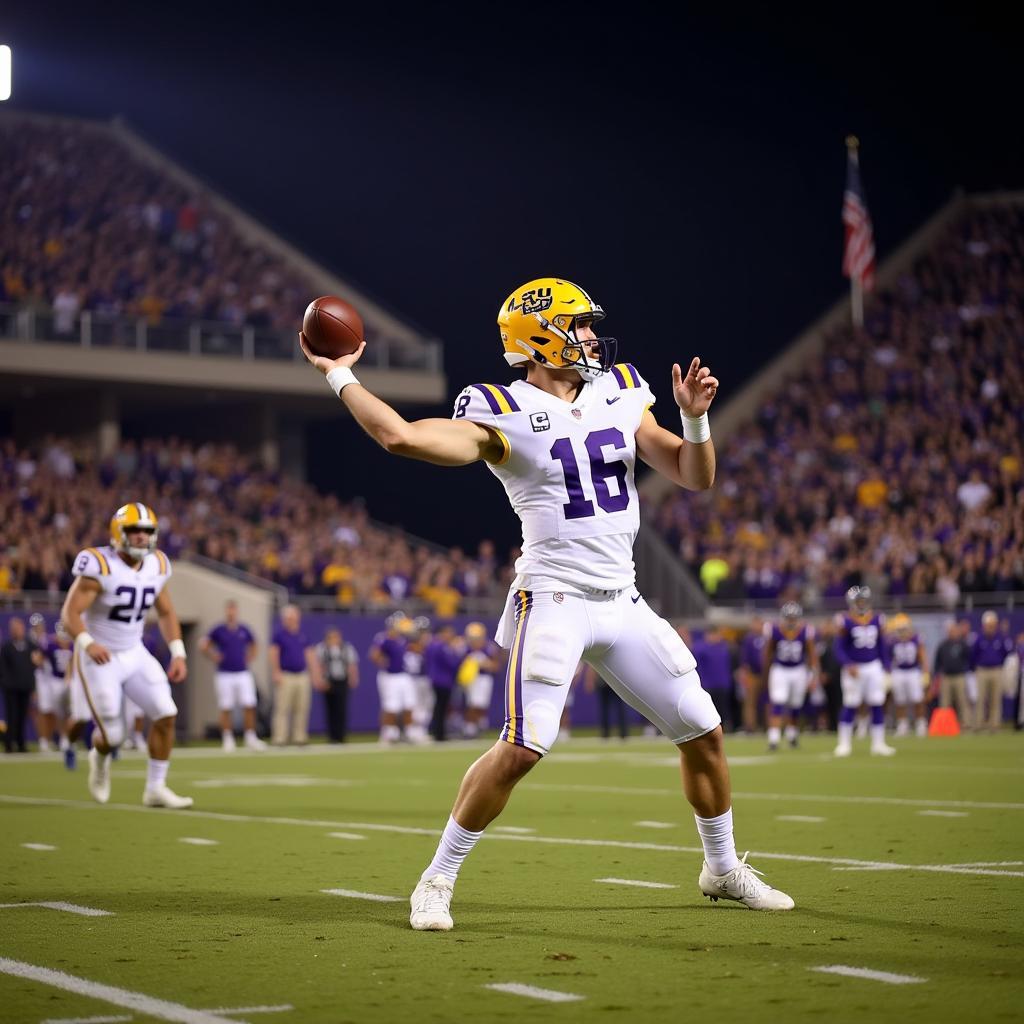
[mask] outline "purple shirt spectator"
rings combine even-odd
[[[424,669],[432,685],[448,689],[453,687],[457,671],[464,656],[461,647],[446,643],[442,640],[434,640],[427,647],[424,654]]]
[[[301,628],[296,632],[291,632],[279,624],[273,632],[271,643],[279,648],[279,662],[281,670],[293,673],[305,672],[307,668],[305,652],[308,647],[312,646],[309,640]]]
[[[743,639],[740,658],[741,665],[758,675],[762,672],[765,638],[761,632],[749,633]]]
[[[1014,649],[1011,638],[1001,634],[987,635],[982,632],[973,635],[969,640],[970,648],[970,663],[972,669],[1001,667]]]
[[[724,639],[713,641],[702,638],[694,643],[692,652],[697,662],[697,668],[703,688],[707,690],[729,690],[733,685],[731,666],[731,656],[728,644]]]
[[[233,629],[226,623],[221,623],[208,633],[208,638],[222,656],[216,670],[223,672],[236,672],[245,671],[247,667],[246,654],[247,648],[256,640],[246,625],[240,623]]]

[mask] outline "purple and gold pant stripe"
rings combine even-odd
[[[515,593],[516,611],[516,629],[510,653],[506,679],[505,711],[506,715],[505,725],[501,735],[501,740],[516,745],[525,746],[522,687],[523,675],[523,661],[527,626],[533,599],[532,592],[518,589]]]

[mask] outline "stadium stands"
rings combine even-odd
[[[852,583],[868,583],[879,596],[931,595],[950,608],[965,594],[1024,591],[1024,359],[1020,353],[1024,334],[1024,211],[1006,207],[976,210],[949,229],[941,243],[870,304],[864,330],[838,329],[825,338],[820,356],[807,362],[719,449],[717,487],[703,494],[671,494],[653,511],[660,530],[717,603],[801,599],[808,608],[841,596]]]
[[[493,543],[484,541],[473,559],[459,549],[445,550],[372,522],[364,506],[317,493],[313,488],[262,468],[228,444],[195,446],[176,440],[123,441],[112,457],[99,460],[93,446],[51,436],[26,450],[0,439],[0,592],[47,592],[56,599],[70,583],[70,561],[84,544],[105,542],[111,512],[127,500],[146,501],[161,517],[161,547],[174,559],[196,555],[284,586],[292,597],[321,599],[306,603],[369,610],[417,606],[441,616],[452,616],[468,603],[503,602],[511,577],[511,568],[497,563]]]

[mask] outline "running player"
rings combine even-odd
[[[359,384],[352,371],[364,348],[335,361],[313,355],[300,337],[308,359],[320,370],[363,429],[389,452],[444,466],[460,466],[483,460],[503,485],[523,525],[523,555],[495,639],[511,652],[506,678],[506,720],[497,742],[467,770],[435,855],[412,893],[410,923],[416,930],[449,930],[453,925],[449,907],[458,870],[488,824],[500,814],[516,785],[554,744],[570,681],[581,657],[588,661],[623,698],[655,724],[680,750],[684,792],[693,807],[706,858],[697,885],[707,897],[737,900],[754,909],[791,909],[791,898],[765,884],[734,849],[730,782],[719,715],[700,684],[692,654],[668,622],[660,618],[635,590],[632,546],[639,527],[639,501],[633,477],[637,456],[678,486],[701,491],[712,485],[716,460],[706,415],[719,383],[694,357],[685,373],[674,364],[671,386],[682,417],[684,439],[660,427],[649,409],[655,397],[633,365],[615,362],[616,341],[596,336],[593,327],[605,314],[579,286],[549,277],[518,288],[501,306],[498,322],[506,363],[526,368],[526,378],[508,386],[473,384],[458,395],[452,420],[430,419],[409,422]]]
[[[914,631],[910,617],[903,613],[895,615],[889,625],[892,693],[897,725],[895,736],[909,735],[911,721],[918,737],[926,737],[928,728],[924,700],[929,680],[925,648],[920,638]]]
[[[866,586],[854,586],[847,591],[846,598],[849,611],[837,617],[837,632],[834,649],[841,666],[841,682],[843,706],[838,725],[838,742],[834,752],[838,758],[851,755],[854,720],[858,709],[863,704],[868,706],[870,713],[871,754],[891,757],[897,751],[885,742],[884,708],[886,696],[886,671],[883,648],[884,617],[871,610],[871,590]]]
[[[139,502],[121,506],[110,520],[110,545],[83,549],[75,558],[72,569],[75,579],[64,602],[61,617],[74,641],[71,691],[73,720],[84,721],[91,717],[96,724],[89,756],[89,791],[100,804],[110,800],[110,755],[124,739],[123,696],[131,698],[152,722],[148,743],[149,758],[143,804],[153,807],[187,808],[193,799],[177,796],[166,784],[177,710],[168,682],[181,683],[187,675],[186,655],[178,619],[165,586],[171,574],[170,560],[157,548],[158,522],[153,510]],[[160,627],[172,655],[167,673],[142,643],[145,616],[151,606],[156,609]]]
[[[792,748],[798,747],[799,716],[809,689],[818,687],[819,669],[814,628],[802,621],[803,609],[795,602],[788,602],[781,608],[781,624],[765,626],[766,643],[764,651],[763,687],[767,685],[770,704],[770,716],[768,732],[769,750],[777,750],[782,736],[781,725],[786,719],[785,738]]]

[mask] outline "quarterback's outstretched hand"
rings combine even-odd
[[[701,366],[699,357],[694,357],[684,378],[679,364],[674,364],[672,369],[673,389],[675,400],[682,413],[691,417],[698,417],[707,411],[716,394],[719,383],[718,379],[712,376],[709,367]]]
[[[365,339],[355,352],[333,361],[326,357],[315,355],[308,346],[304,333],[300,331],[299,336],[300,346],[307,360],[317,369],[325,375],[335,368],[342,367],[351,368],[359,360],[366,346]]]

